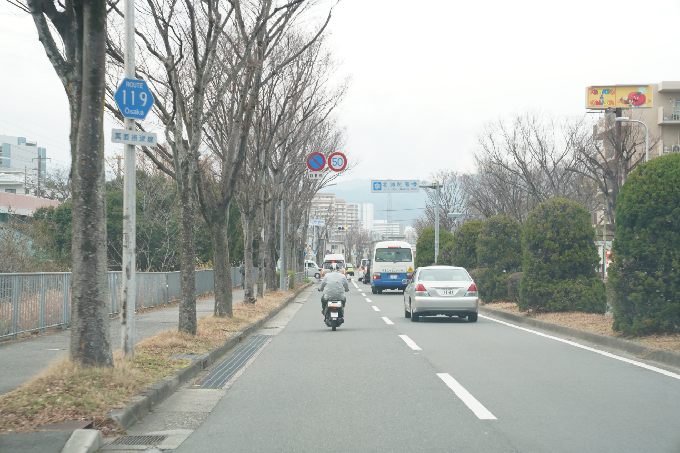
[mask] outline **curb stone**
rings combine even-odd
[[[479,306],[479,312],[492,317],[510,321],[516,324],[524,325],[534,327],[546,331],[592,343],[598,346],[602,346],[614,349],[636,356],[637,359],[645,361],[652,361],[669,367],[680,368],[680,353],[651,348],[639,343],[629,340],[579,330],[569,327],[551,323],[499,310]]]

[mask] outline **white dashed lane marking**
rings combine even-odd
[[[496,420],[496,417],[489,411],[464,388],[451,376],[447,373],[437,373],[437,376],[442,379],[447,386],[452,389],[457,396],[472,410],[479,419],[484,420]]]
[[[376,306],[371,307],[375,310],[374,311],[378,312],[381,310]]]
[[[386,317],[382,317],[383,320],[389,325],[393,325],[394,323]]]
[[[366,301],[370,303],[372,302],[371,299],[367,298],[366,297]]]
[[[417,351],[422,349],[417,345],[417,344],[406,335],[399,335],[400,338],[402,338],[410,348]]]

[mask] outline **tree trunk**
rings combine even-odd
[[[267,255],[266,272],[266,285],[268,290],[275,291],[278,287],[278,281],[276,271],[277,264],[276,255],[276,225],[278,209],[277,210],[278,204],[273,199],[270,204],[267,222],[267,227],[268,231],[267,236],[267,242],[266,251]]]
[[[104,0],[83,3],[82,63],[83,72],[81,98],[70,97],[72,122],[77,124],[77,137],[71,136],[72,150],[72,183],[73,187],[72,220],[72,278],[71,283],[72,317],[70,356],[73,361],[86,366],[113,366],[113,362],[109,331],[110,322],[109,317],[107,271],[106,213],[103,118],[105,91],[106,8]]]
[[[211,225],[213,253],[214,281],[215,281],[215,296],[214,315],[220,317],[233,317],[233,300],[231,270],[229,254],[228,237],[228,207],[226,216],[222,216]]]
[[[246,215],[242,214],[241,218],[244,232],[244,252],[245,274],[244,303],[255,303],[254,290],[253,252],[253,227],[254,221],[250,212]]]
[[[258,278],[257,293],[257,297],[264,297],[265,279],[265,273],[266,251],[265,240],[260,240],[260,245],[258,249]],[[262,227],[260,231],[264,232],[264,227]]]
[[[194,244],[195,238],[194,224],[196,211],[193,196],[193,191],[187,190],[178,190],[180,214],[179,236],[180,242],[179,258],[180,260],[180,282],[181,296],[179,310],[179,318],[178,331],[196,335],[197,322],[196,317],[196,305],[195,256]],[[181,175],[179,170],[177,174],[178,186],[182,179],[187,177],[187,175]]]

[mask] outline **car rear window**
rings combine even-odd
[[[470,281],[470,278],[466,271],[461,269],[424,269],[420,272],[418,280],[423,281]]]
[[[344,263],[340,262],[332,263],[328,262],[324,262],[323,264],[323,268],[326,269],[330,269],[332,268],[332,264],[336,264],[338,269],[343,269],[344,267]]]
[[[412,253],[411,249],[407,248],[377,248],[375,254],[375,262],[407,262],[412,261]]]

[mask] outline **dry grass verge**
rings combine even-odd
[[[115,424],[104,416],[111,409],[124,407],[124,403],[132,397],[144,391],[147,386],[183,367],[190,365],[191,361],[187,359],[172,359],[168,356],[183,354],[203,354],[221,345],[232,336],[232,332],[241,331],[249,324],[263,318],[273,309],[281,305],[286,297],[292,295],[293,291],[281,293],[267,291],[254,305],[238,302],[233,304],[234,316],[230,318],[205,317],[198,320],[196,337],[180,332],[175,329],[161,332],[136,344],[134,359],[123,358],[118,350],[114,354],[114,369],[82,368],[65,359],[51,366],[40,375],[19,388],[0,397],[0,434],[16,431],[33,431],[44,425],[74,420],[94,420],[96,428],[106,431]]]
[[[641,343],[651,348],[660,349],[680,353],[680,334],[666,335],[652,335],[632,337],[625,336],[618,332],[612,331],[612,317],[600,314],[575,312],[545,313],[520,312],[516,303],[512,302],[496,302],[481,304],[485,307],[508,312],[523,316],[530,317],[539,320],[569,327],[579,330],[591,332],[597,334],[623,338]]]

